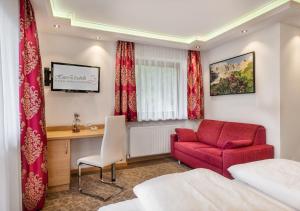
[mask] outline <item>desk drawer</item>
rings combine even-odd
[[[50,140],[52,141],[48,141],[48,183],[49,187],[65,185],[68,185],[70,182],[70,140]]]

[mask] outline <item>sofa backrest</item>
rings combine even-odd
[[[262,126],[254,124],[241,123],[231,122],[225,122],[221,132],[218,140],[217,145],[220,149],[227,141],[236,140],[252,140],[252,144],[250,145],[265,144],[266,141],[265,128]]]
[[[197,136],[199,141],[213,146],[217,146],[218,140],[222,130],[224,123],[223,121],[209,120],[203,120],[200,124],[197,132]]]
[[[266,131],[265,127],[261,126],[259,126],[259,128],[257,130],[253,143],[253,145],[261,145],[266,144]]]
[[[260,125],[243,123],[229,122],[220,121],[214,120],[203,120],[200,124],[197,132],[197,136],[199,141],[217,147],[222,148],[225,142],[232,140],[253,140],[251,145],[255,145],[266,144],[266,132],[264,127]]]

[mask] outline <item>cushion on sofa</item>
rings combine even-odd
[[[178,141],[191,142],[199,141],[198,140],[196,133],[191,129],[177,128],[176,128],[175,131],[178,137]]]
[[[198,142],[178,142],[174,143],[174,145],[175,150],[177,150],[181,152],[206,162],[216,167],[221,168],[222,168],[222,150],[211,146],[209,145]]]
[[[198,139],[199,141],[213,146],[217,146],[218,139],[222,130],[224,123],[223,121],[207,120],[203,120],[200,124],[197,133]]]
[[[175,150],[178,150],[185,153],[190,154],[190,152],[194,150],[194,149],[201,148],[209,148],[212,146],[198,142],[175,142],[174,145]]]
[[[221,148],[225,145],[226,142],[233,140],[251,140],[251,144],[250,145],[252,144],[258,128],[261,127],[258,125],[242,123],[226,122],[224,125],[218,141],[217,144],[218,147]]]
[[[192,157],[193,156],[203,161],[207,162],[207,163],[216,167],[221,168],[223,167],[222,154],[222,150],[218,148],[198,148],[194,150],[193,151]]]
[[[246,140],[231,140],[224,142],[223,147],[222,145],[222,149],[232,149],[237,148],[250,146],[252,144],[252,140],[248,139]]]
[[[206,153],[218,156],[222,156],[223,150],[218,148],[204,148],[206,149],[201,149],[201,152],[202,150],[205,154]]]

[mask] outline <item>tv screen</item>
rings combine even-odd
[[[83,65],[71,64],[52,62],[51,65],[52,71],[51,90],[54,91],[78,92],[100,92],[100,67],[87,66]]]

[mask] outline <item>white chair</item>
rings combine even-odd
[[[100,182],[119,188],[121,190],[117,194],[120,193],[123,189],[123,188],[115,184],[116,178],[116,162],[126,159],[126,140],[127,136],[125,122],[125,116],[110,116],[105,118],[105,128],[104,135],[101,147],[101,150],[99,154],[85,157],[81,158],[77,160],[78,170],[78,184],[79,192],[90,196],[98,198],[101,200],[105,201],[107,200],[116,194],[110,196],[106,198],[96,195],[91,194],[83,191],[81,187],[81,165],[87,165],[100,168]],[[102,177],[102,171],[103,167],[111,165],[111,182],[105,182]]]

